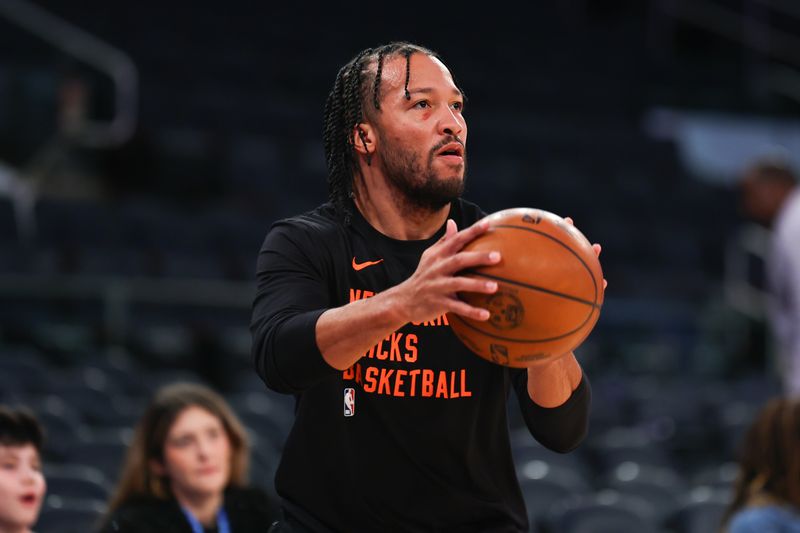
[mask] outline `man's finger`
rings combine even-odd
[[[448,240],[458,233],[457,223],[452,219],[448,219],[446,223],[446,230],[444,235],[441,240],[443,241]]]

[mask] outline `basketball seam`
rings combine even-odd
[[[596,305],[598,294],[598,289],[597,282],[593,273],[584,260],[571,248],[565,243],[561,241],[557,238],[547,233],[531,228],[507,224],[500,224],[491,227],[496,228],[504,228],[517,229],[532,232],[549,239],[555,242],[570,252],[584,267],[588,272],[592,281],[594,289],[594,301],[592,305]]]
[[[484,273],[473,270],[465,270],[464,272],[477,276],[492,279],[513,285],[515,285],[536,291],[541,292],[577,302],[595,308],[599,309],[602,305],[587,300],[541,287],[527,284],[502,277]]]
[[[592,316],[595,308],[593,306],[593,309],[582,323],[574,329],[568,332],[558,336],[542,339],[516,339],[493,334],[478,328],[468,322],[458,315],[454,314],[452,316],[467,327],[483,335],[499,340],[518,343],[523,343],[527,344],[549,342],[567,337],[574,334],[582,329]]]

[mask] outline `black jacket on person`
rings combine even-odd
[[[176,500],[163,500],[151,497],[144,497],[130,500],[120,506],[104,523],[100,533],[193,533],[190,525]],[[225,492],[224,507],[227,513],[232,533],[267,533],[274,519],[267,495],[261,490],[253,488],[230,488]]]

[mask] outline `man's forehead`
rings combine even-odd
[[[456,88],[449,70],[439,59],[420,52],[415,52],[409,57],[410,69],[409,90],[414,85],[427,85],[437,82],[447,84],[447,89]],[[396,54],[385,59],[382,70],[381,83],[386,85],[388,91],[405,88],[407,72],[406,59],[402,54]]]

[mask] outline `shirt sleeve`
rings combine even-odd
[[[251,324],[253,362],[257,373],[272,390],[285,393],[301,392],[323,379],[338,372],[324,360],[316,342],[316,323],[320,316],[331,306],[330,295],[325,278],[323,262],[319,257],[320,245],[310,236],[310,232],[289,224],[278,224],[270,230],[259,254],[257,265],[257,288],[253,306]]]
[[[728,533],[765,533],[773,531],[783,531],[782,524],[774,518],[772,508],[746,508],[741,510],[732,516],[728,529]]]
[[[531,400],[527,388],[527,369],[511,369],[513,385],[518,399],[521,412],[526,425],[532,436],[540,443],[548,449],[561,453],[566,453],[575,449],[584,439],[588,431],[588,418],[591,401],[591,388],[588,379],[584,373],[578,386],[566,402],[559,406],[552,408],[542,407]]]
[[[797,326],[800,322],[800,248],[796,244],[800,234],[800,200],[799,198],[793,210],[778,228],[773,240],[769,266],[772,300],[769,308],[772,328],[777,341],[778,355],[787,394],[800,394],[800,330]]]

